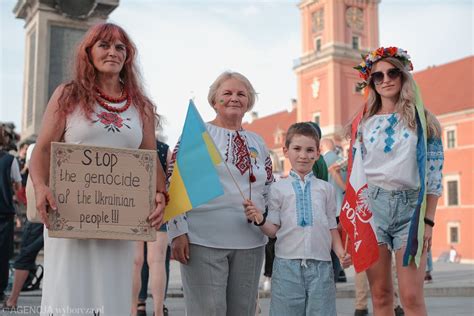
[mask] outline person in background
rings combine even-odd
[[[145,261],[144,259],[143,264],[141,271],[141,284],[140,291],[138,296],[137,313],[138,316],[146,316],[146,301],[148,297],[148,289],[149,271],[149,267],[146,259]],[[166,281],[164,293],[164,300],[166,300],[168,289],[170,273],[171,247],[167,244],[166,250],[165,267],[166,277]],[[169,310],[163,302],[163,316],[169,316]],[[147,245],[145,243],[144,248],[144,258],[148,257]]]
[[[14,195],[21,187],[21,177],[18,162],[14,156],[8,153],[8,142],[4,126],[0,123],[0,255],[0,302],[4,302],[5,298],[4,292],[8,284],[9,274],[9,261],[13,254],[15,206],[13,200]]]
[[[461,256],[457,251],[454,246],[455,245],[451,245],[450,247],[449,256],[449,262],[454,263],[459,263],[461,260]]]
[[[132,311],[131,312],[132,316],[146,316],[146,305],[149,276],[151,276],[150,286],[153,299],[153,305],[154,315],[159,316],[159,315],[168,316],[168,311],[164,304],[165,300],[169,274],[169,258],[167,228],[167,224],[163,223],[159,230],[155,241],[151,242],[136,242],[135,255],[133,271]],[[158,158],[163,170],[167,170],[171,157],[171,153],[167,144],[157,140],[156,142]]]
[[[91,27],[79,43],[74,60],[74,79],[68,83],[62,84],[54,91],[46,109],[30,164],[30,174],[35,193],[36,207],[43,223],[49,228],[48,213],[57,211],[57,205],[49,185],[50,143],[62,141],[68,143],[119,148],[156,150],[155,136],[154,132],[159,118],[154,105],[144,92],[136,63],[137,49],[126,32],[118,25],[110,23],[100,23]],[[45,231],[44,238],[44,265],[45,271],[42,291],[41,316],[49,315],[49,311],[64,310],[68,308],[85,308],[95,314],[108,315],[126,315],[131,311],[132,289],[132,272],[134,253],[134,241],[116,240],[50,238]],[[151,226],[157,230],[161,227],[166,198],[164,173],[160,165],[157,165],[156,207],[147,219]]]
[[[355,306],[354,316],[365,316],[369,315],[368,304],[369,295],[370,295],[369,287],[366,273],[364,271],[359,273],[355,272],[354,283],[355,281],[355,293],[354,308]]]
[[[26,164],[28,149],[30,145],[30,143],[26,142],[24,142],[19,145],[18,156],[19,163],[20,167],[20,172],[22,176],[22,184],[26,185],[26,182],[28,174],[28,165]]]
[[[8,298],[4,304],[4,310],[16,310],[17,306],[17,302],[21,291],[31,271],[36,272],[37,267],[36,262],[36,258],[39,252],[44,246],[43,230],[44,226],[42,223],[33,223],[27,220],[26,219],[23,229],[20,252],[16,258],[13,266],[15,270],[12,290]],[[25,166],[22,170],[26,170],[26,176],[28,173],[28,168],[32,150],[25,151],[26,155],[24,161]],[[34,143],[28,147],[34,147]]]
[[[433,278],[431,273],[433,270],[433,262],[432,255],[431,251],[429,251],[427,257],[427,263],[425,273],[425,277],[424,279],[425,283],[431,283],[433,282]]]
[[[276,242],[276,238],[269,238],[268,242],[265,247],[265,253],[264,274],[263,291],[269,292],[271,289],[271,280],[273,269],[273,265],[275,254],[275,252],[274,247]]]
[[[334,141],[329,138],[323,138],[321,141],[321,153],[328,168],[329,175],[328,176],[328,182],[333,185],[336,191],[336,197],[337,217],[339,216],[340,210],[342,203],[346,187],[347,165],[347,160],[336,151],[336,147]]]
[[[259,281],[267,238],[258,227],[247,220],[242,204],[244,200],[236,185],[237,182],[241,192],[260,208],[265,208],[268,189],[273,181],[272,165],[268,149],[260,136],[241,127],[244,114],[253,108],[256,98],[256,92],[249,80],[240,73],[228,71],[221,74],[210,86],[208,97],[209,104],[216,111],[216,117],[205,125],[224,161],[216,167],[224,191],[223,195],[193,209],[185,214],[169,221],[169,237],[172,241],[172,257],[180,262],[186,310],[188,314],[195,316],[222,315],[233,316],[255,316]],[[177,144],[173,156],[175,157],[180,144]]]
[[[319,179],[326,181],[328,181],[328,168],[326,163],[322,155],[319,155],[319,158],[315,161],[312,169],[315,176]],[[318,124],[314,122],[310,121],[306,123],[308,123],[315,129],[320,140],[322,137],[322,132]]]
[[[336,204],[336,220],[339,225],[339,216],[346,188],[347,162],[345,158],[338,154],[334,141],[329,138],[323,138],[320,143],[321,156],[322,156],[328,168],[328,182],[335,188]],[[340,264],[338,258],[332,250],[331,255],[333,262],[335,282],[345,282],[347,281],[345,273]]]
[[[28,167],[26,163],[26,158],[29,146],[30,146],[28,142],[24,142],[19,145],[18,156],[17,158],[19,163],[20,172],[22,179],[22,184],[21,188],[17,193],[17,200],[22,206],[22,207],[26,206],[26,184],[28,176]]]

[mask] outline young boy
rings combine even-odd
[[[250,200],[244,202],[246,216],[261,228],[262,232],[270,237],[277,237],[272,280],[272,292],[270,308],[270,315],[336,315],[335,286],[330,252],[332,248],[341,260],[341,264],[346,267],[351,264],[350,256],[346,254],[336,225],[336,201],[334,189],[329,183],[318,179],[313,175],[312,166],[319,157],[319,138],[314,127],[307,123],[296,123],[289,128],[283,150],[285,155],[290,161],[292,168],[289,177],[272,184],[269,196],[268,217],[255,207]]]

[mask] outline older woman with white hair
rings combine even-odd
[[[242,203],[244,199],[235,184],[234,179],[246,199],[250,199],[261,208],[265,209],[268,186],[273,182],[272,165],[268,150],[260,136],[241,127],[244,114],[252,109],[256,98],[256,92],[247,78],[236,72],[223,72],[211,86],[208,95],[209,103],[217,113],[215,119],[207,123],[207,128],[222,156],[225,163],[218,166],[218,171],[224,191],[224,195],[194,209],[183,216],[174,219],[169,222],[169,233],[172,240],[172,256],[180,262],[186,309],[192,315],[255,315],[259,276],[262,268],[264,249],[267,239],[256,225],[247,221]]]

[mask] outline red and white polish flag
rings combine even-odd
[[[340,221],[343,228],[343,235],[348,234],[348,241],[347,250],[351,255],[354,267],[357,273],[365,270],[378,260],[379,254],[378,244],[375,233],[375,229],[373,215],[370,207],[367,181],[363,166],[362,155],[362,144],[357,135],[357,128],[364,112],[361,112],[352,124],[352,143],[349,160],[348,180],[346,187],[345,197],[343,201],[340,216]],[[347,240],[344,235],[342,240]]]

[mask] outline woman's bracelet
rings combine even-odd
[[[430,226],[430,227],[434,227],[435,223],[434,221],[430,219],[425,217],[424,219],[424,223]]]
[[[265,224],[268,212],[269,211],[265,211],[265,213],[263,213],[263,220],[259,223],[257,224],[255,221],[254,224],[256,226],[263,226]]]
[[[170,197],[167,191],[157,191],[157,193],[160,193],[164,195],[165,199],[165,206],[169,204],[170,198]]]

